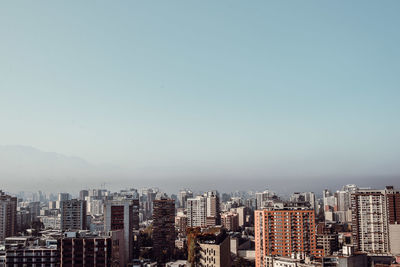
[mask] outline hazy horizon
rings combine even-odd
[[[0,161],[5,164],[0,165],[0,176],[10,179],[5,188],[0,188],[0,190],[16,193],[20,191],[33,192],[40,190],[50,193],[67,192],[76,194],[83,189],[98,189],[103,187],[112,191],[118,191],[122,189],[135,188],[156,187],[170,194],[176,193],[181,189],[187,188],[196,191],[204,191],[216,189],[222,192],[247,191],[261,191],[268,189],[284,195],[288,195],[296,191],[312,191],[319,195],[323,189],[339,190],[342,186],[353,183],[361,187],[382,188],[387,185],[400,186],[400,177],[393,174],[371,174],[362,176],[354,174],[350,175],[301,176],[291,175],[266,174],[257,176],[250,173],[233,173],[229,175],[219,172],[209,173],[199,170],[192,173],[160,174],[158,170],[149,171],[138,168],[127,169],[123,167],[104,164],[96,164],[75,156],[68,156],[53,152],[42,151],[33,147],[17,145],[0,146]]]
[[[1,189],[12,192],[34,188],[46,191],[78,190],[105,183],[115,190],[126,187],[156,186],[173,193],[186,186],[203,190],[215,188],[226,192],[241,189],[263,190],[267,187],[277,192],[316,191],[326,187],[334,189],[350,183],[382,188],[389,183],[399,187],[400,169],[400,74],[400,21],[398,1],[308,2],[222,1],[181,2],[175,1],[155,3],[136,1],[105,2],[78,2],[12,1],[0,3],[0,173]]]

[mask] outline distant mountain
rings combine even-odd
[[[45,189],[50,188],[54,189],[66,187],[72,189],[75,182],[75,191],[83,184],[91,184],[104,175],[104,168],[92,164],[81,158],[68,156],[53,152],[46,152],[29,146],[13,145],[0,145],[0,174],[1,188],[9,190],[26,190],[32,187]]]
[[[93,166],[83,159],[76,157],[72,157],[52,152],[45,152],[35,148],[27,146],[15,145],[9,145],[5,146],[0,146],[0,174],[5,173],[26,174],[28,173],[34,176],[39,175],[47,175],[51,172],[55,171],[59,172],[60,171],[73,172],[78,170],[81,171],[92,168]]]
[[[38,167],[37,164],[43,164],[50,168],[54,165],[59,167],[62,166],[85,168],[86,167],[91,166],[87,161],[78,157],[66,156],[58,153],[52,152],[46,152],[29,146],[15,145],[0,145],[0,160],[3,164],[0,165],[0,169],[8,166],[4,166],[4,163],[9,164],[13,166],[29,167],[33,166]]]

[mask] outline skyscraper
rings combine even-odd
[[[361,189],[351,195],[352,215],[352,231],[355,244],[358,251],[376,254],[383,254],[391,252],[390,244],[390,240],[398,239],[400,234],[396,229],[400,218],[400,191],[394,190],[391,186],[383,190]]]
[[[390,252],[394,255],[400,255],[400,191],[393,188],[393,186],[386,186],[386,199],[388,212],[389,234],[389,238]]]
[[[387,253],[389,249],[388,223],[387,208],[385,200],[385,190],[360,190],[356,193],[352,194],[352,208],[353,212],[352,217],[352,225],[353,239],[356,245],[357,250],[364,252],[381,254],[379,253]]]
[[[157,260],[158,263],[161,264],[166,262],[170,259],[173,254],[175,245],[175,203],[173,199],[169,199],[165,196],[157,196],[153,203],[153,254]]]
[[[207,198],[203,196],[198,196],[194,198],[192,198],[187,200],[187,211],[188,223],[188,227],[206,227],[207,207]]]
[[[400,226],[400,191],[393,188],[393,186],[387,186],[385,191],[388,211],[388,220],[389,224],[399,224]]]
[[[86,205],[86,201],[82,200],[73,199],[71,200],[61,201],[61,229],[62,231],[85,230],[87,225],[86,224],[86,209],[87,211]]]
[[[40,214],[40,204],[42,204],[38,201],[34,202],[31,202],[29,203],[27,209],[28,207],[31,216],[31,220],[33,221],[37,221],[39,219],[37,218]]]
[[[16,234],[17,226],[17,198],[5,194],[4,192],[0,191],[0,241],[2,241],[7,237],[8,237],[12,236]]]
[[[207,226],[210,226],[221,225],[220,208],[219,193],[216,191],[209,191],[203,195],[207,198],[206,201],[207,206],[206,207],[206,222]]]
[[[104,213],[104,229],[106,233],[113,230],[124,230],[124,241],[125,253],[126,257],[125,262],[132,260],[133,229],[138,229],[138,217],[139,201],[136,199],[121,199],[117,200],[108,200],[105,202]]]

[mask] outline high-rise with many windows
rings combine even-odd
[[[188,223],[188,227],[206,227],[207,209],[207,198],[202,196],[198,196],[194,198],[192,198],[187,200],[187,211]]]
[[[218,192],[214,190],[215,191],[209,191],[204,194],[206,198],[206,225],[209,226],[221,225],[220,209],[219,194]]]
[[[295,254],[301,258],[307,255],[320,256],[321,252],[317,250],[316,236],[315,217],[314,210],[310,209],[296,208],[281,209],[277,210],[273,209],[255,210],[255,241],[256,267],[266,266],[266,256],[282,256],[289,257]]]
[[[82,200],[73,199],[71,200],[61,201],[61,218],[60,222],[62,231],[85,230],[87,225],[86,224],[86,201]]]
[[[139,203],[139,199],[121,198],[122,199],[108,200],[106,201],[104,207],[104,229],[106,233],[115,230],[123,230],[125,254],[126,259],[123,260],[128,263],[132,258],[133,252],[133,230],[138,229],[139,225],[138,217]]]
[[[358,251],[377,254],[389,252],[389,244],[387,208],[385,198],[385,190],[360,190],[356,193],[352,194],[352,229],[354,242]]]
[[[0,191],[0,241],[2,241],[7,237],[8,237],[12,236],[16,234],[17,226],[17,198],[5,194],[4,192]]]
[[[353,238],[357,250],[360,251],[373,254],[384,254],[396,251],[399,249],[390,246],[390,241],[398,239],[400,234],[397,229],[396,225],[400,224],[400,190],[394,190],[392,186],[389,186],[382,190],[361,189],[351,195],[352,215],[352,228]]]
[[[110,237],[65,237],[58,240],[57,245],[59,253],[59,265],[54,266],[95,266],[102,267],[111,266],[112,253],[112,243]],[[41,264],[40,266],[49,266],[47,265]]]
[[[153,203],[153,254],[160,265],[170,260],[173,254],[175,246],[175,203],[173,199],[170,199],[165,196],[160,197],[156,197]]]

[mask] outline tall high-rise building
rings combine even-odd
[[[388,220],[389,224],[399,224],[400,226],[400,191],[393,188],[393,186],[387,186],[385,191],[386,195],[387,206],[388,212]]]
[[[384,190],[361,189],[351,195],[352,215],[352,227],[353,239],[357,249],[359,251],[375,254],[385,254],[391,252],[390,243],[391,240],[400,238],[400,233],[396,231],[389,231],[396,229],[392,226],[399,223],[400,207],[400,191],[392,189],[394,187],[388,187]]]
[[[132,201],[133,209],[133,229],[135,230],[139,230],[139,222],[140,224],[139,218],[139,214],[140,204],[139,199],[135,199],[137,198],[130,200]]]
[[[353,237],[357,250],[369,253],[387,253],[389,249],[388,222],[387,209],[385,198],[385,190],[359,190],[358,192],[352,194],[352,227]]]
[[[352,219],[351,216],[351,193],[346,191],[337,191],[335,194],[337,201],[337,210],[334,214],[335,221],[343,223],[350,223]]]
[[[386,186],[386,198],[388,214],[389,232],[389,236],[390,252],[394,255],[400,255],[400,191],[393,188],[393,186]]]
[[[118,230],[124,230],[124,241],[125,255],[126,257],[125,262],[129,262],[132,258],[132,254],[133,250],[132,246],[133,242],[133,230],[138,229],[139,225],[138,213],[139,207],[139,199],[121,199],[117,200],[107,200],[104,205],[104,229],[107,234],[109,231]]]
[[[194,198],[192,198],[187,200],[187,211],[188,223],[188,227],[206,227],[207,209],[207,198],[203,196],[198,196]]]
[[[60,224],[62,232],[63,231],[85,230],[87,226],[86,223],[87,216],[86,215],[86,201],[82,200],[73,199],[71,200],[61,201],[61,206],[60,210],[61,216]]]
[[[31,220],[33,221],[37,221],[40,214],[40,202],[38,201],[34,201],[36,202],[31,202],[28,204],[28,208],[31,215]]]
[[[203,195],[206,197],[206,222],[207,226],[210,226],[221,225],[220,208],[219,193],[216,191],[209,191]]]
[[[219,195],[217,191],[208,191],[202,195],[194,198],[189,198],[187,201],[187,207],[188,227],[205,227],[219,225],[221,224],[220,207]]]
[[[4,192],[0,191],[0,241],[2,241],[7,237],[8,237],[12,236],[16,234],[17,226],[17,198],[5,194]]]
[[[320,253],[317,249],[316,237],[315,216],[314,210],[298,208],[292,208],[290,209],[278,209],[280,210],[269,209],[259,210],[255,211],[255,241],[256,267],[266,266],[266,261],[268,256],[282,256],[289,257],[295,254],[301,257],[309,255],[319,256]]]
[[[189,190],[185,189],[180,191],[178,196],[179,204],[181,208],[187,208],[187,199],[192,198],[193,198],[193,192]]]
[[[157,196],[153,203],[153,254],[157,260],[158,264],[162,264],[170,260],[173,254],[175,246],[175,203],[173,199],[170,199],[165,196]]]

